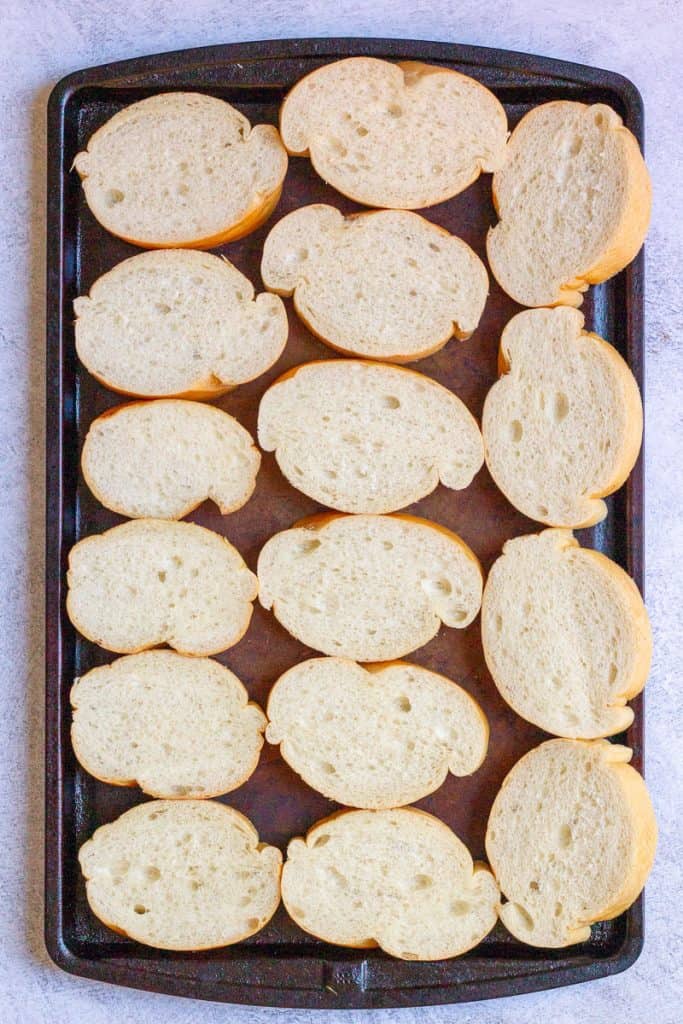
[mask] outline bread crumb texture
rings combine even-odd
[[[327,344],[344,353],[399,362],[415,361],[443,347],[451,337],[466,338],[477,328],[488,294],[488,275],[482,262],[465,242],[416,214],[405,211],[377,211],[345,217],[335,207],[317,204],[297,209],[280,220],[270,232],[264,245],[261,273],[267,288],[282,295],[294,295],[295,310],[310,329]]]
[[[589,940],[591,923],[617,917],[633,903],[644,886],[654,858],[657,830],[651,802],[642,777],[629,764],[631,750],[601,739],[589,742],[560,739],[545,742],[525,755],[511,770],[493,804],[486,834],[486,852],[505,901],[501,908],[501,919],[510,932],[522,942],[539,947],[562,947]]]
[[[79,860],[86,883],[87,899],[94,914],[106,925],[145,945],[172,950],[201,950],[228,945],[242,940],[260,930],[273,915],[280,901],[281,853],[277,848],[259,843],[257,832],[249,820],[234,809],[212,801],[189,800],[183,801],[151,801],[135,806],[112,823],[101,826],[80,849]]]
[[[460,955],[480,943],[496,923],[500,894],[489,868],[473,861],[466,847],[444,823],[424,812],[406,808],[380,811],[363,810],[344,812],[316,824],[305,837],[290,841],[282,879],[282,899],[292,918],[306,931],[336,945],[363,947],[378,945],[392,956],[408,960],[436,960]]]
[[[502,165],[507,135],[507,114],[492,92],[472,78],[445,68],[416,62],[391,63],[371,57],[357,57],[329,63],[301,79],[288,94],[281,111],[280,124],[284,145],[291,154],[309,155],[318,174],[340,192],[365,205],[405,209],[421,208],[435,204],[460,193],[484,171],[494,171]]]

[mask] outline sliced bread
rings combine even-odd
[[[483,463],[483,445],[478,425],[463,403],[451,392],[426,376],[402,368],[356,360],[330,360],[301,365],[275,382],[264,394],[259,408],[258,429],[259,443],[265,451],[275,451],[278,465],[292,485],[324,505],[344,512],[388,513],[420,500],[441,482],[454,490],[467,487]]]
[[[487,856],[506,901],[499,912],[504,925],[519,940],[533,946],[562,947],[588,940],[592,923],[617,917],[634,902],[644,885],[654,859],[657,829],[651,802],[642,777],[629,765],[630,749],[601,740],[587,742],[559,739],[545,742],[525,755],[507,775],[492,807],[486,835]]]
[[[266,293],[256,296],[251,282],[223,257],[190,251],[172,250],[139,254],[118,264],[93,284],[89,294],[74,301],[76,350],[80,359],[98,382],[115,391],[144,398],[157,397],[212,398],[259,376],[274,364],[285,347],[288,331],[286,311],[280,298]]]
[[[506,113],[496,97],[476,80],[449,69],[411,61],[395,64],[370,57],[356,57],[327,64],[300,80],[289,93],[281,109],[280,126],[284,145],[292,155],[309,155],[317,174],[339,191],[365,205],[409,209],[431,206],[461,192],[484,171],[494,171],[502,165],[507,134]]]
[[[241,237],[253,231],[271,214],[279,198],[287,168],[287,155],[275,126],[261,125],[252,128],[246,117],[225,101],[195,92],[161,93],[132,104],[118,112],[90,137],[86,150],[77,155],[73,164],[82,180],[86,201],[96,219],[110,232],[142,248],[179,247],[210,248]]]
[[[258,562],[260,601],[292,635],[313,649],[362,662],[374,662],[399,658],[432,640],[442,624],[464,629],[479,612],[483,577],[477,557],[456,534],[432,522],[405,515],[384,516],[323,514],[309,519],[271,537],[261,551]]]
[[[466,691],[445,677],[413,664],[394,662],[365,667],[343,658],[316,658],[301,663],[282,674],[271,691],[268,702],[267,741],[280,745],[281,756],[310,786],[338,803],[364,808],[392,808],[417,801],[437,789],[449,774],[464,776],[474,773],[487,755],[488,721],[478,704]]]
[[[489,233],[487,246],[490,268],[501,287],[516,301],[525,306],[580,305],[585,288],[613,276],[631,262],[643,243],[649,222],[651,203],[650,179],[637,141],[614,110],[603,104],[588,105],[569,101],[556,101],[537,106],[525,115],[510,137],[505,161],[493,176],[493,198],[500,221]]]
[[[318,204],[299,208],[280,220],[270,232],[264,245],[261,273],[266,288],[283,296],[293,295],[295,309],[308,328],[325,343],[342,353],[403,363],[418,360],[442,348],[454,334],[460,339],[469,337],[480,322],[488,291],[488,275],[482,262],[465,242],[416,214],[405,211],[376,211],[345,217],[334,207]]]
[[[222,536],[195,524],[143,519],[121,524],[101,534],[85,537],[74,546],[69,555],[67,612],[74,626],[88,639],[116,653],[135,653],[164,643],[184,654],[200,656],[218,653],[234,645],[247,630],[258,588],[256,577],[248,569],[238,551]]]
[[[304,837],[290,841],[282,876],[282,897],[287,911],[301,928],[325,941],[349,947],[381,947],[387,954],[407,960],[437,960],[460,955],[481,942],[496,923],[500,893],[488,867],[473,861],[469,851],[451,829],[435,817],[412,808],[388,810],[345,811],[315,824]]]
[[[601,498],[617,490],[627,478],[637,458],[642,440],[642,405],[637,383],[625,362],[613,347],[596,335],[583,331],[584,315],[571,308],[527,310],[511,318],[500,341],[500,363],[504,376],[491,388],[484,405],[482,425],[486,461],[493,479],[511,503],[528,517],[553,526],[587,527],[605,518],[607,509]]]
[[[70,696],[73,712],[71,739],[78,760],[86,770],[100,780],[114,785],[139,786],[145,793],[161,798],[212,797],[234,790],[250,777],[258,763],[266,720],[259,706],[249,701],[246,689],[234,673],[211,659],[185,657],[174,652],[157,650],[123,657],[108,665],[97,667],[75,681]]]
[[[549,529],[540,534],[510,539],[489,574],[483,594],[481,622],[484,653],[489,670],[501,695],[518,714],[546,731],[563,737],[589,739],[620,733],[631,724],[635,715],[625,702],[641,691],[648,675],[652,646],[651,631],[643,601],[632,579],[618,565],[597,551],[581,548],[568,530]]]
[[[260,843],[256,829],[244,815],[229,807],[213,801],[191,800],[183,801],[149,801],[131,808],[112,823],[100,826],[79,851],[79,860],[86,883],[86,894],[92,912],[108,927],[146,945],[171,950],[199,950],[225,946],[242,940],[263,928],[273,915],[280,901],[281,853],[277,848]]]
[[[231,416],[216,407],[180,400],[158,400],[132,403],[109,410],[91,424],[82,450],[81,465],[84,478],[90,489],[105,507],[130,518],[149,517],[180,520],[206,499],[215,501],[223,515],[244,506],[253,492],[260,463],[260,455],[247,431]]]

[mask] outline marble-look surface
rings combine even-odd
[[[555,1024],[631,1021],[635,1024],[676,1024],[682,1019],[681,838],[676,819],[683,787],[680,740],[683,724],[678,678],[681,636],[680,567],[683,556],[681,425],[683,366],[681,289],[682,155],[680,143],[680,41],[683,35],[681,0],[577,0],[564,7],[548,0],[482,3],[478,0],[334,0],[238,0],[4,0],[0,5],[0,146],[2,151],[0,277],[0,417],[2,473],[0,500],[1,657],[0,716],[0,800],[3,815],[0,860],[0,1020],[5,1024],[145,1024],[149,1021],[247,1024],[286,1018],[294,1024],[310,1020],[310,1012],[231,1007],[139,993],[67,976],[51,964],[42,945],[42,616],[44,341],[43,335],[45,104],[52,83],[76,68],[148,53],[206,44],[264,38],[324,35],[396,36],[468,42],[554,56],[616,70],[633,79],[643,93],[646,109],[648,161],[654,181],[654,216],[647,247],[647,555],[647,600],[654,627],[655,657],[647,695],[647,775],[660,822],[661,844],[647,894],[647,943],[642,957],[627,974],[573,988],[487,1003],[414,1010],[373,1011],[365,1016],[373,1022],[488,1024],[530,1024],[549,1016]],[[361,1021],[361,1013],[333,1012],[327,1020]]]

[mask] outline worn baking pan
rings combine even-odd
[[[47,640],[46,943],[54,962],[74,974],[144,989],[229,1002],[308,1007],[383,1007],[458,1002],[561,986],[622,971],[636,960],[643,943],[642,899],[618,919],[594,927],[589,941],[565,950],[547,951],[523,946],[499,927],[476,949],[460,959],[430,964],[394,961],[378,950],[349,950],[326,945],[299,931],[282,909],[263,932],[232,948],[192,954],[155,951],[110,932],[90,913],[77,863],[77,849],[93,830],[144,798],[138,790],[108,786],[90,777],[78,766],[69,743],[69,690],[74,677],[114,657],[78,636],[65,615],[65,569],[68,550],[79,537],[105,530],[121,520],[98,504],[79,478],[81,443],[92,419],[120,400],[93,380],[75,358],[71,303],[102,273],[137,250],[103,231],[88,211],[71,162],[93,131],[124,105],[162,90],[196,89],[231,101],[254,123],[275,123],[284,93],[300,76],[333,59],[360,54],[430,61],[468,73],[493,89],[506,108],[512,125],[535,103],[562,98],[611,104],[642,143],[642,103],[635,86],[620,76],[595,69],[512,52],[441,43],[391,40],[327,39],[234,44],[147,57],[77,72],[55,86],[49,105],[47,396]],[[442,630],[413,660],[455,678],[480,700],[491,723],[491,745],[485,765],[470,779],[450,779],[420,805],[448,822],[477,857],[482,857],[485,823],[494,794],[511,764],[546,735],[519,718],[500,700],[483,663],[478,621],[464,631]],[[306,787],[282,761],[276,748],[266,745],[254,777],[225,799],[251,818],[265,841],[282,846],[336,806]],[[511,508],[483,469],[467,491],[455,494],[440,488],[410,510],[458,531],[488,568],[507,538],[540,528]],[[211,503],[201,506],[190,518],[228,536],[254,570],[259,549],[270,535],[319,508],[285,482],[271,456],[265,456],[253,499],[237,513],[222,518]],[[457,392],[477,417],[496,374],[497,344],[503,326],[518,308],[494,283],[482,322],[471,341],[451,343],[417,367]],[[640,256],[628,270],[588,293],[583,303],[588,328],[608,338],[624,355],[642,386],[643,264]],[[220,659],[243,679],[252,697],[264,705],[271,684],[282,671],[312,653],[284,632],[271,615],[257,607],[248,634]],[[642,587],[642,474],[639,462],[625,487],[608,500],[609,518],[579,537],[623,565]],[[358,208],[318,180],[307,159],[291,159],[282,200],[267,226],[222,250],[259,286],[260,249],[269,227],[287,211],[310,202],[329,202],[348,212]],[[291,334],[284,355],[270,372],[219,401],[254,434],[259,398],[268,384],[288,367],[332,354],[299,323],[289,304]],[[486,231],[494,217],[487,174],[459,196],[425,212],[428,218],[462,237],[483,257]],[[634,765],[642,769],[642,701],[637,698],[635,723],[622,740],[634,748]]]

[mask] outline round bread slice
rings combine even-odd
[[[135,653],[164,643],[184,654],[199,656],[216,654],[236,644],[248,628],[258,588],[256,576],[249,571],[238,551],[223,537],[198,525],[151,519],[141,519],[121,524],[99,535],[85,537],[72,548],[69,556],[67,612],[72,623],[86,638],[115,653]]]
[[[80,176],[88,206],[99,223],[111,233],[143,248],[184,247],[211,248],[239,238],[255,230],[272,212],[280,196],[288,162],[277,128],[270,125],[251,126],[246,117],[225,101],[204,94],[177,92],[159,94],[129,105],[110,118],[88,141],[87,149],[76,156],[74,166]]]
[[[538,535],[519,537],[508,541],[490,571],[484,591],[481,618],[483,647],[488,668],[501,695],[519,715],[548,732],[570,738],[591,739],[619,733],[629,727],[635,715],[625,702],[643,689],[649,669],[653,643],[648,618],[639,590],[625,571],[601,553],[580,547],[569,530],[549,529]]]
[[[489,730],[487,720],[479,705],[467,692],[447,678],[416,665],[394,662],[365,667],[343,658],[317,658],[296,665],[279,677],[268,698],[266,740],[279,745],[283,759],[313,788],[339,803],[362,808],[391,808],[415,802],[438,788],[449,774],[466,777],[477,770],[486,756]]]
[[[313,649],[362,662],[384,661],[399,658],[430,641],[443,625],[464,629],[476,617],[481,603],[482,575],[477,557],[457,535],[439,525],[407,515],[379,516],[322,514],[303,521],[288,530],[275,534],[262,548],[257,565],[261,602],[294,637]]]
[[[496,924],[500,894],[489,868],[473,860],[468,850],[451,829],[435,817],[412,808],[345,811],[314,824],[306,836],[290,841],[282,876],[282,899],[289,914],[302,929],[328,942],[349,947],[380,947],[389,955],[408,960],[438,960],[460,955],[480,943]]]
[[[466,488],[483,464],[483,445],[478,425],[465,406],[452,392],[425,376],[406,369],[357,360],[330,360],[301,365],[277,380],[264,394],[259,408],[258,435],[262,449],[275,452],[278,465],[291,484],[320,503],[346,513],[391,513],[424,497],[441,482],[453,489]]]
[[[296,312],[312,332],[331,347],[346,354],[401,363],[418,360],[442,348],[453,335],[461,339],[468,338],[479,324],[488,293],[488,275],[482,262],[465,242],[416,214],[405,211],[376,211],[344,217],[335,207],[319,204],[299,208],[280,220],[270,232],[264,245],[261,273],[266,288],[281,295],[292,295]]]
[[[588,742],[558,739],[547,741],[524,756],[507,775],[493,805],[486,834],[486,853],[506,901],[499,912],[505,927],[522,942],[539,947],[562,947],[589,940],[591,924],[618,916],[636,900],[652,867],[658,829],[644,779],[628,764],[632,751],[602,739]]]
[[[493,198],[500,220],[488,233],[487,248],[489,263],[497,282],[516,301],[524,306],[580,305],[587,286],[608,279],[630,263],[642,245],[649,224],[651,204],[650,179],[637,141],[614,110],[603,104],[588,105],[569,101],[555,101],[532,108],[520,121],[507,144],[506,160],[493,176]]]
[[[91,424],[82,450],[81,465],[84,478],[90,489],[105,507],[130,518],[149,517],[179,520],[207,499],[214,500],[224,515],[243,507],[253,492],[261,458],[249,433],[231,416],[215,407],[182,400],[158,400],[128,404],[109,410]]]
[[[316,172],[334,188],[358,202],[372,206],[411,209],[432,206],[461,192],[483,172],[497,170],[503,163],[507,133],[507,114],[492,92],[472,78],[446,68],[411,61],[395,64],[370,57],[356,57],[326,64],[300,80],[285,98],[279,120],[284,145],[292,155],[309,155]]]
[[[79,858],[91,910],[107,927],[145,945],[172,950],[202,950],[234,944],[261,930],[270,919],[279,905],[282,855],[277,848],[261,843],[255,828],[242,813],[214,801],[189,800],[185,801],[150,801],[133,807],[111,823],[98,828],[80,849]]]
[[[96,778],[113,785],[138,786],[146,793],[161,798],[207,798],[235,790],[252,775],[258,763],[266,720],[261,708],[248,701],[247,691],[235,674],[211,659],[185,657],[170,651],[149,651],[120,658],[111,664],[95,668],[75,681],[70,696],[73,712],[71,735],[74,750],[81,765]]]
[[[142,398],[165,397],[210,398],[220,396],[238,385],[257,378],[274,364],[284,349],[288,332],[286,311],[280,298],[264,292],[256,297],[252,283],[222,256],[181,250],[142,253],[121,262],[91,285],[90,294],[74,300],[76,350],[81,361],[96,379],[109,389]]]
[[[504,376],[489,390],[484,407],[482,425],[486,462],[493,479],[511,503],[528,517],[553,526],[577,528],[591,526],[605,517],[607,509],[601,498],[614,492],[625,482],[638,456],[642,438],[642,405],[637,383],[624,360],[612,346],[596,335],[583,331],[584,315],[572,308],[526,310],[513,317],[504,330],[500,344],[500,362]]]

